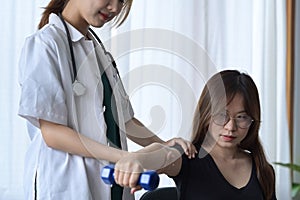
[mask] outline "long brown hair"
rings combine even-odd
[[[45,9],[42,15],[42,17],[38,26],[38,29],[41,29],[44,25],[48,24],[49,20],[49,15],[52,13],[58,14],[62,12],[69,0],[51,0],[48,5],[43,9]],[[121,11],[115,19],[114,24],[118,26],[119,26],[125,21],[129,14],[133,0],[125,0]]]
[[[236,94],[242,95],[244,100],[244,106],[245,110],[254,120],[254,121],[249,128],[247,135],[240,144],[241,149],[250,151],[255,161],[257,176],[264,193],[265,199],[271,199],[273,194],[275,193],[275,174],[272,167],[267,160],[258,135],[260,126],[261,116],[259,94],[256,85],[250,76],[235,70],[224,70],[211,77],[206,84],[201,95],[195,112],[193,124],[193,143],[199,150],[206,136],[211,119],[211,116],[225,105],[225,106],[229,104]]]

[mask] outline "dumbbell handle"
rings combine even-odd
[[[141,174],[138,181],[138,185],[140,185],[143,189],[148,190],[153,190],[157,188],[159,183],[159,178],[158,174],[154,171],[148,171],[141,173]],[[109,185],[115,184],[114,175],[114,165],[111,164],[104,167],[101,171],[101,177],[103,181],[107,184],[111,184]]]

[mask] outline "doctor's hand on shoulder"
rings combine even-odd
[[[177,145],[181,146],[181,147],[186,155],[191,159],[192,158],[194,158],[196,153],[197,153],[197,151],[196,147],[192,144],[193,143],[180,137],[175,137],[177,138],[173,138],[169,140],[164,143],[163,144],[170,147]]]

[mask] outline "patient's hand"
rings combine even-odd
[[[115,165],[115,169],[114,174],[115,182],[121,186],[125,187],[129,187],[132,188],[131,191],[132,195],[135,191],[142,189],[141,187],[137,185],[139,178],[140,174],[145,171],[136,153],[130,153],[118,161]]]

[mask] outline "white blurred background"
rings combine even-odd
[[[237,69],[250,74],[258,86],[261,100],[262,114],[262,123],[260,135],[267,155],[270,162],[291,162],[291,152],[295,163],[300,163],[299,131],[299,114],[300,109],[297,103],[299,99],[299,58],[295,56],[294,116],[293,147],[292,151],[288,126],[286,88],[286,52],[287,48],[286,39],[286,0],[191,0],[187,1],[175,0],[140,0],[133,2],[131,13],[126,22],[117,29],[107,25],[101,29],[95,29],[109,51],[114,55],[122,78],[133,105],[136,117],[165,140],[175,137],[182,137],[189,139],[194,108],[203,86],[212,73],[226,68]],[[0,49],[1,74],[0,85],[0,125],[1,129],[0,152],[0,199],[7,200],[18,200],[23,199],[23,193],[22,182],[24,157],[29,141],[24,120],[17,116],[18,105],[20,90],[18,83],[18,58],[25,38],[36,31],[43,9],[47,4],[47,0],[37,1],[10,0],[1,2],[0,15],[2,25],[0,35],[1,44]],[[276,187],[278,199],[291,199],[291,178],[289,170],[278,166],[274,166],[276,170]],[[160,187],[174,185],[173,181],[162,174]],[[295,45],[296,55],[299,55],[299,39],[296,33]],[[141,148],[129,141],[129,150],[133,151]],[[299,21],[299,4],[296,4],[296,16]],[[140,191],[135,195],[138,199],[144,191]],[[295,27],[299,34],[299,25]],[[298,182],[300,177],[294,177]]]

